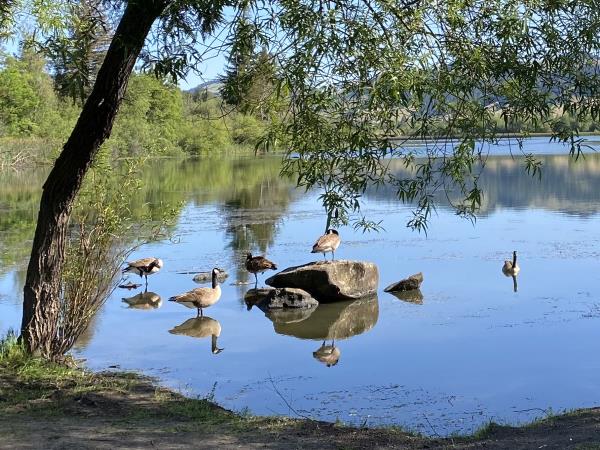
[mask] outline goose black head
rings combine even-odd
[[[249,252],[247,252],[246,255],[246,260],[248,261],[252,259],[253,257],[251,253]]]
[[[339,235],[338,231],[334,229],[328,229],[327,232],[327,234],[332,234]]]

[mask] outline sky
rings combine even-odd
[[[217,79],[220,75],[224,73],[224,69],[226,65],[226,55],[222,53],[212,57],[198,67],[196,71],[190,70],[186,79],[181,80],[177,83],[181,89],[185,91],[193,88],[203,83]],[[5,52],[14,56],[18,54],[19,41],[14,41],[4,42],[2,48]]]
[[[180,81],[178,84],[181,89],[185,91],[193,88],[205,82],[214,80],[224,73],[224,69],[226,65],[226,57],[224,54],[220,54],[202,64],[199,68],[200,74],[195,73],[194,71],[190,71],[186,79]]]

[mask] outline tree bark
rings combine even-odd
[[[53,357],[51,344],[56,335],[59,306],[60,284],[68,225],[74,200],[82,184],[83,179],[102,143],[109,137],[117,111],[124,95],[130,75],[152,25],[169,2],[165,0],[129,0],[108,50],[91,93],[84,105],[78,120],[44,184],[31,254],[24,289],[23,317],[21,328],[21,339],[30,353],[40,353],[46,357]]]

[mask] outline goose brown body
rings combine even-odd
[[[247,253],[246,258],[245,266],[248,271],[249,272],[254,274],[257,282],[257,273],[263,273],[267,270],[277,270],[276,264],[262,256],[255,256],[253,257],[251,253]]]
[[[217,279],[219,273],[217,268],[212,270],[212,287],[208,287],[196,288],[184,293],[169,298],[169,300],[183,305],[189,308],[196,308],[198,311],[198,316],[202,316],[202,309],[209,307],[217,303],[221,296],[221,289]]]
[[[323,253],[324,257],[327,252],[332,252],[332,259],[334,259],[334,255],[335,251],[340,245],[341,241],[339,234],[336,229],[328,229],[325,234],[318,238],[318,239],[313,246],[311,253]]]
[[[141,277],[146,277],[146,284],[148,275],[151,275],[160,271],[163,266],[163,262],[160,258],[151,257],[147,258],[144,258],[132,261],[126,262],[127,266],[122,271],[124,274],[129,272],[137,274]]]
[[[505,260],[502,268],[502,272],[507,276],[515,276],[519,273],[520,269],[520,268],[517,263],[517,253],[515,250],[513,253],[513,258],[512,262],[508,260]]]

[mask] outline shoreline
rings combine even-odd
[[[305,449],[346,448],[492,448],[600,448],[600,408],[586,408],[534,421],[530,424],[516,427],[491,423],[469,436],[429,437],[395,427],[361,428],[320,421],[282,417],[263,417],[229,411],[214,403],[212,398],[188,398],[177,392],[157,385],[151,378],[131,372],[92,372],[82,368],[73,368],[24,357],[16,360],[0,355],[0,448],[22,449],[37,448],[147,448],[301,448]]]

